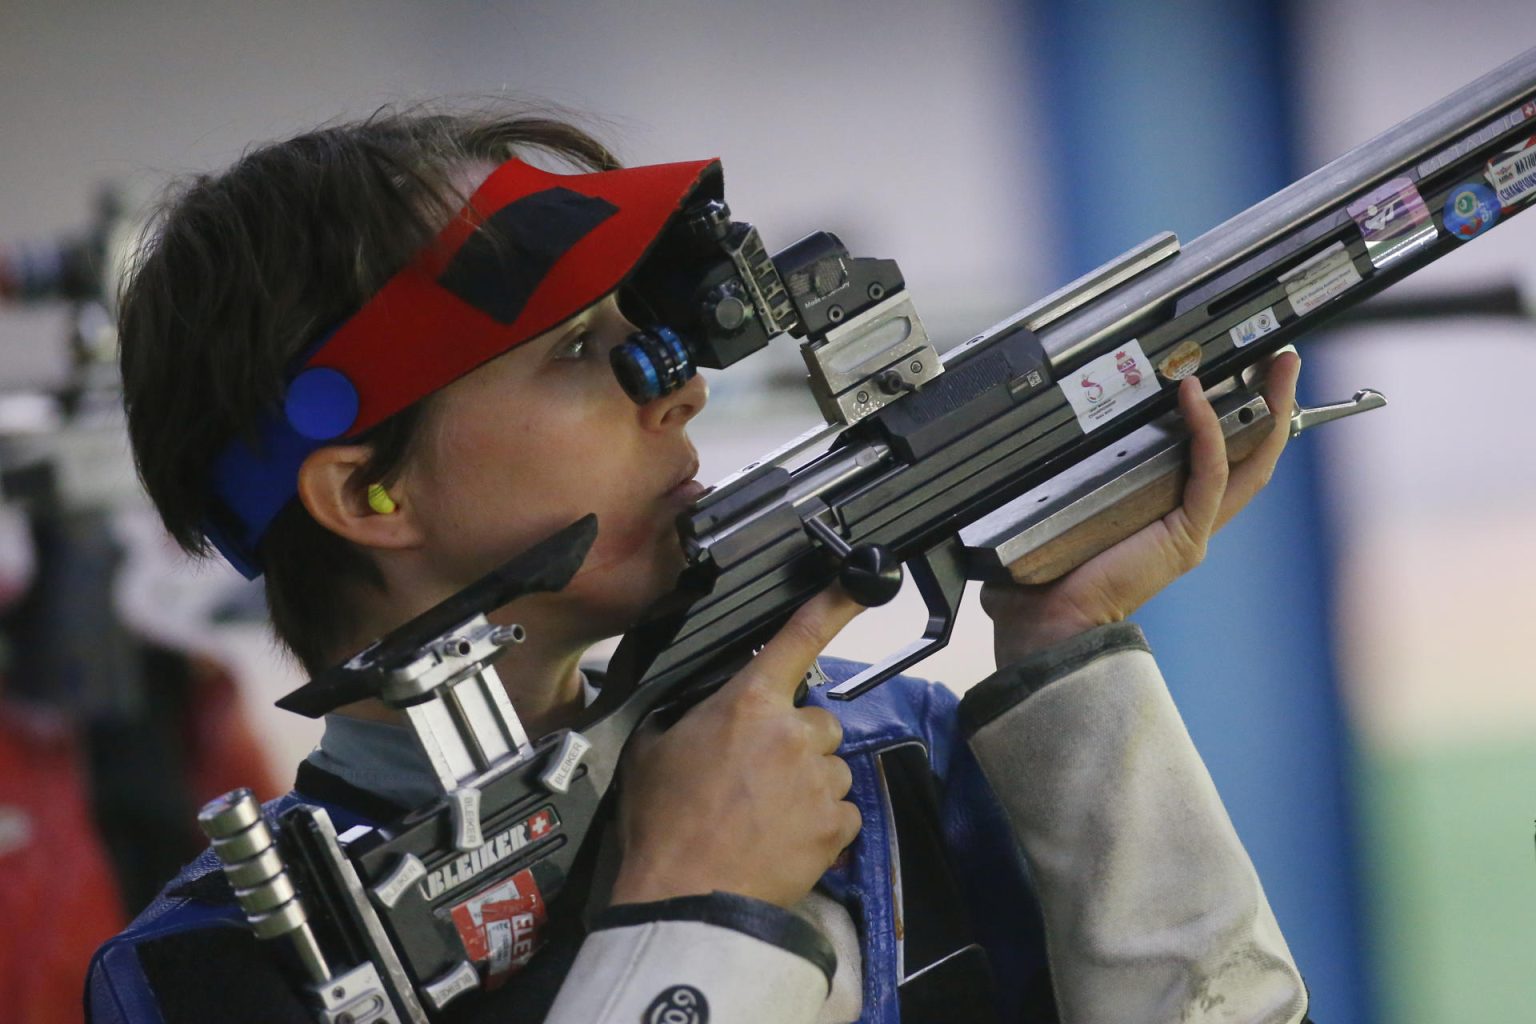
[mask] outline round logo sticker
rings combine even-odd
[[[1158,374],[1170,381],[1178,381],[1194,373],[1202,362],[1202,350],[1199,344],[1192,340],[1185,340],[1173,348],[1158,365]]]
[[[709,1017],[708,1003],[701,991],[689,985],[675,985],[661,992],[646,1009],[641,1019],[641,1024],[707,1024]]]
[[[1499,201],[1492,189],[1482,183],[1467,182],[1452,189],[1445,204],[1443,218],[1445,230],[1459,240],[1466,240],[1477,236],[1497,221],[1501,208]]]

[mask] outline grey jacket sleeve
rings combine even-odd
[[[814,1024],[828,994],[837,962],[830,943],[812,924],[785,910],[747,897],[718,893],[608,908],[596,918],[546,1020],[546,1024],[633,1024],[638,1021],[729,1021],[747,1024]]]
[[[1101,1024],[1210,1021],[1294,1024],[1306,1015],[1306,992],[1257,877],[1137,626],[1120,624],[1096,629],[994,674],[967,693],[960,710],[962,729],[1002,804],[1028,861],[1042,904],[1054,986],[1063,1024]]]

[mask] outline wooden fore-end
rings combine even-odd
[[[1176,412],[1148,425],[1038,487],[961,533],[971,562],[971,577],[1037,585],[1050,582],[1170,512],[1179,505],[1188,476],[1188,433]],[[1238,463],[1250,455],[1273,426],[1273,416],[1261,395],[1245,390],[1212,399],[1226,439],[1229,462]]]

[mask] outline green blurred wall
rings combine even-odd
[[[1536,743],[1509,740],[1403,753],[1365,752],[1362,779],[1374,908],[1372,955],[1376,962],[1382,1020],[1395,1024],[1512,1024],[1536,1020],[1536,848],[1533,844],[1533,821],[1536,817]]]

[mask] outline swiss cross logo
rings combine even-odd
[[[1525,104],[1522,108],[1522,113],[1526,119],[1536,118],[1536,100]]]
[[[548,811],[541,811],[528,819],[527,825],[528,833],[531,840],[541,838],[552,828]]]

